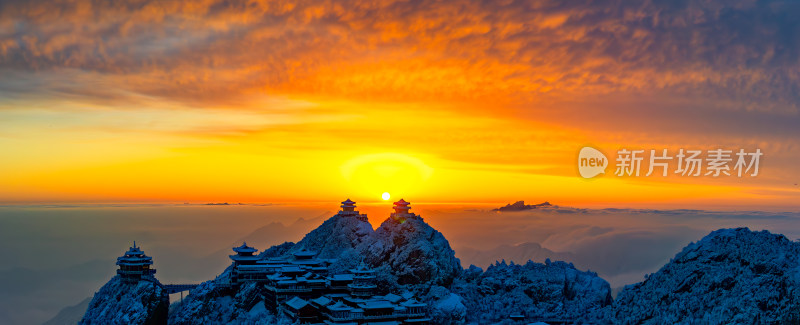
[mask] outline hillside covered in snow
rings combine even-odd
[[[251,324],[255,325],[264,324],[278,324],[278,319],[274,313],[267,310],[263,304],[262,289],[254,283],[242,286],[239,290],[231,291],[224,287],[218,285],[218,280],[228,276],[229,269],[219,277],[203,283],[192,291],[185,299],[172,305],[169,314],[169,324]],[[283,323],[291,323],[286,319]]]
[[[698,242],[687,246],[659,271],[648,276],[645,281],[625,288],[619,294],[609,318],[623,324],[657,324],[680,323],[721,324],[800,324],[800,243],[790,241],[786,237],[765,231],[755,232],[745,228],[716,230]]]
[[[79,323],[83,325],[99,324],[166,324],[169,302],[167,293],[159,282],[154,279],[143,280],[135,282],[126,281],[119,276],[115,276],[102,287],[93,297],[82,319]]]
[[[489,267],[485,272],[476,267],[470,267],[457,281],[453,288],[454,293],[463,298],[467,312],[467,322],[478,324],[497,323],[508,319],[512,315],[518,315],[528,320],[542,321],[553,320],[569,320],[581,323],[594,323],[604,321],[603,316],[597,312],[612,303],[609,284],[594,273],[577,270],[573,265],[563,262],[551,262],[547,260],[545,264],[530,262],[520,264],[500,262]]]

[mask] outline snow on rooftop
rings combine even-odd
[[[298,310],[304,307],[309,304],[304,299],[297,297],[293,297],[293,298],[285,302],[286,305],[290,307]]]
[[[394,305],[388,301],[382,300],[371,300],[360,304],[358,306],[364,309],[377,309],[390,308],[394,308]]]

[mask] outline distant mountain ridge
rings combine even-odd
[[[524,201],[517,201],[517,202],[498,208],[493,209],[492,211],[503,212],[511,212],[528,210],[553,206],[548,202],[546,201],[540,204],[528,205],[525,204]]]
[[[509,261],[524,262],[530,260],[541,263],[548,259],[555,261],[575,261],[576,258],[574,254],[567,252],[555,252],[544,247],[537,243],[529,242],[513,245],[504,244],[488,250],[479,250],[474,248],[466,247],[457,249],[457,254],[463,262],[485,268],[502,260]]]
[[[86,312],[92,299],[90,296],[76,305],[63,308],[58,314],[41,325],[59,325],[76,324],[80,322],[83,316]]]

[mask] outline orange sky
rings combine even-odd
[[[8,3],[0,11],[0,145],[0,202],[104,201],[237,202],[335,201],[348,196],[360,201],[378,201],[382,192],[423,202],[470,202],[549,201],[565,205],[798,207],[800,173],[797,168],[800,121],[795,85],[800,81],[796,51],[799,47],[779,8],[765,8],[742,4],[691,4],[665,9],[666,4],[615,4],[607,8],[547,1],[524,4],[508,1],[385,1],[244,1],[238,2],[196,1],[93,3],[78,1]],[[577,176],[577,150],[589,144],[611,155],[621,148],[658,149],[760,149],[764,152],[758,177],[655,177],[621,178],[609,174],[589,181]],[[725,10],[760,12],[764,15],[725,16]],[[737,29],[743,23],[761,27],[748,32]]]

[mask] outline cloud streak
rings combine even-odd
[[[132,1],[112,3],[80,1],[38,2],[6,2],[2,11],[4,33],[0,34],[0,67],[40,72],[68,68],[119,76],[131,90],[145,94],[189,101],[193,98],[221,100],[254,92],[285,92],[340,97],[368,97],[424,100],[443,96],[454,99],[514,97],[525,102],[568,97],[577,94],[666,93],[703,98],[734,98],[743,109],[764,109],[796,113],[798,96],[798,22],[793,17],[800,9],[795,2],[715,1],[616,1],[611,3],[543,1],[300,1],[293,3],[274,1],[182,1],[168,2]]]

